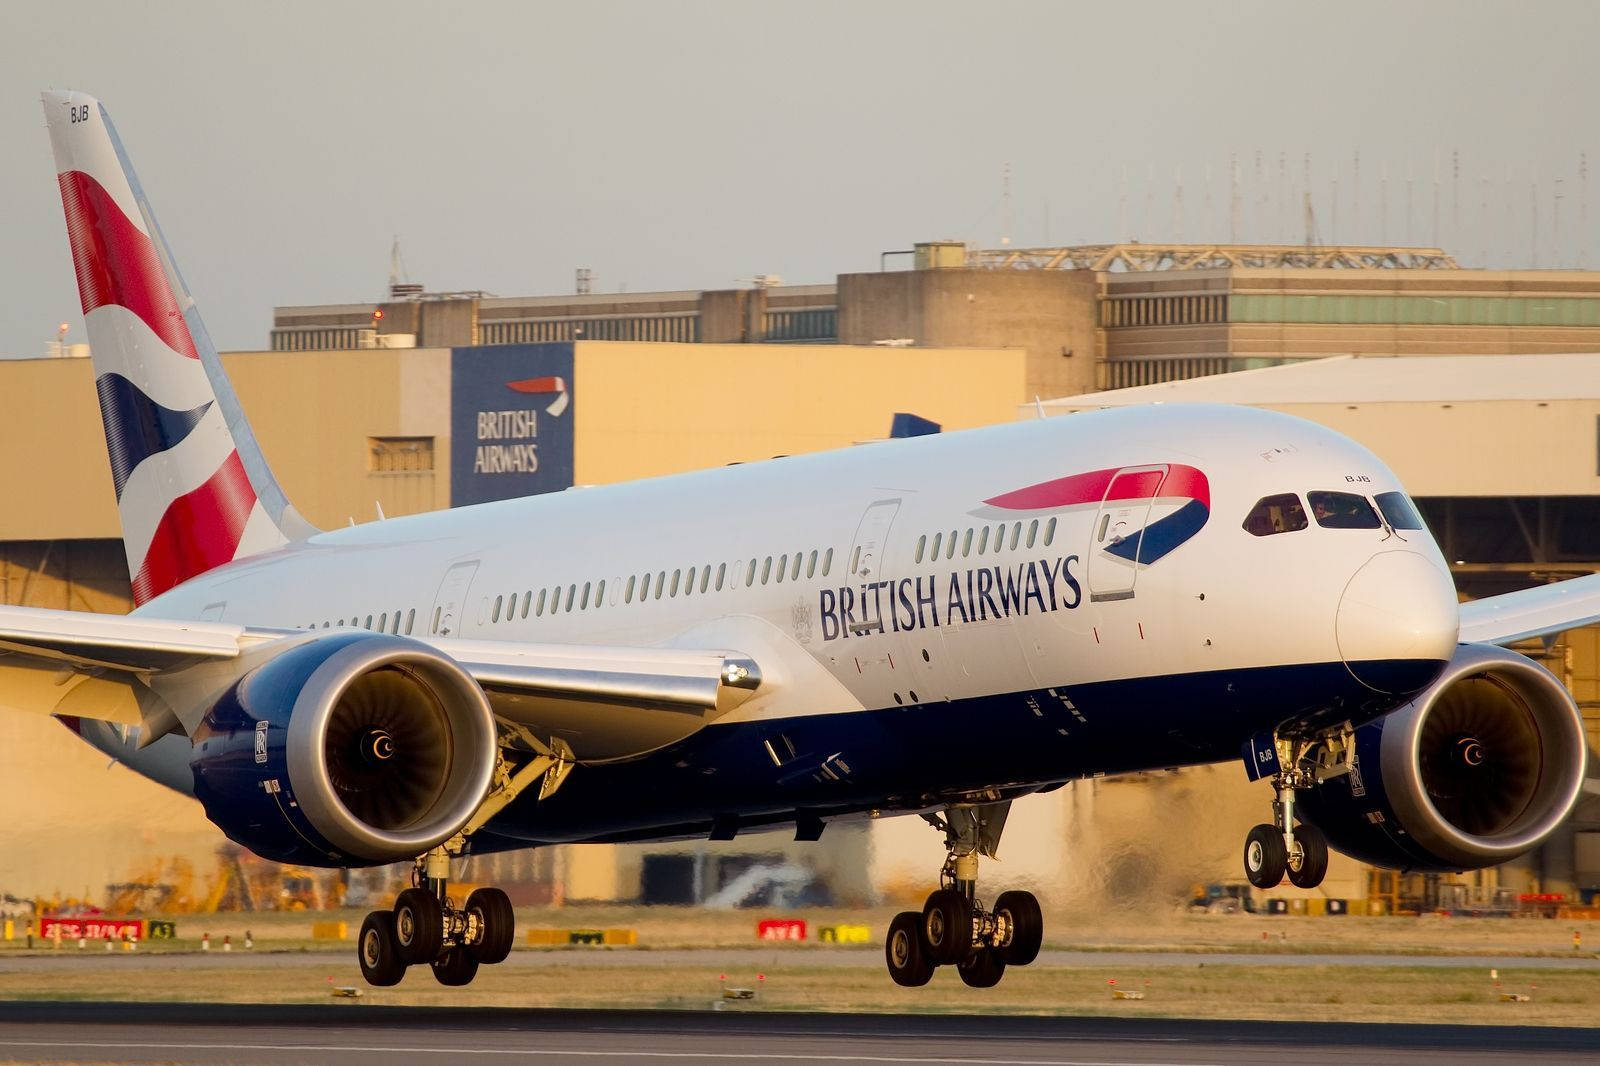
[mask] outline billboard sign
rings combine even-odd
[[[571,342],[454,348],[451,359],[451,507],[563,490],[573,484],[574,349]]]

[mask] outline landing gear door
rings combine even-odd
[[[1088,582],[1091,602],[1133,598],[1140,557],[1139,550],[1154,502],[1168,473],[1168,465],[1162,464],[1120,469],[1109,483],[1091,531],[1091,544],[1088,563]]]
[[[477,559],[453,563],[440,583],[429,623],[428,633],[442,637],[458,636],[462,621],[469,588],[479,565]]]
[[[897,498],[876,501],[868,507],[859,524],[848,560],[849,573],[852,578],[861,582],[877,580],[885,566],[884,558],[890,528],[902,501]]]

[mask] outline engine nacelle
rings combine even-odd
[[[1298,795],[1300,813],[1324,832],[1333,847],[1362,861],[1396,869],[1446,871],[1482,868],[1515,858],[1542,843],[1571,811],[1584,781],[1586,748],[1580,711],[1562,683],[1546,669],[1524,656],[1489,645],[1463,645],[1433,685],[1404,707],[1356,730],[1356,756],[1350,773],[1328,779]]]
[[[449,839],[469,820],[487,793],[498,752],[494,719],[481,688],[456,661],[412,639],[364,632],[331,634],[296,645],[244,674],[211,709],[194,736],[193,774],[196,794],[209,816],[232,840],[269,859],[318,866],[374,865],[412,858]]]

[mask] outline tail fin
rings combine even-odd
[[[139,605],[193,577],[228,562],[277,547],[315,532],[289,503],[267,465],[112,124],[99,101],[83,93],[51,91],[42,95],[94,367],[135,603]]]

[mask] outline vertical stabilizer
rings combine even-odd
[[[99,101],[83,93],[50,91],[43,98],[92,358],[135,603],[139,605],[199,574],[234,560],[276,548],[315,532],[290,505],[267,466],[111,122]]]

